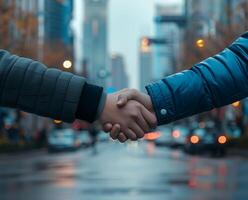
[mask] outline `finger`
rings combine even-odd
[[[125,89],[121,91],[120,90],[118,97],[117,105],[120,107],[122,107],[130,100],[135,100],[139,97],[136,97],[140,94],[139,93],[137,90],[131,89]]]
[[[139,102],[145,106],[148,110],[153,111],[153,107],[150,96],[144,93],[142,93],[138,91],[133,89],[128,89],[130,90],[125,90],[121,91],[118,97],[117,104],[117,106],[121,107],[125,106],[128,101],[131,100],[135,100]]]
[[[129,99],[128,99],[127,95],[119,94],[121,95],[118,95],[117,105],[120,107],[122,107],[126,105]]]
[[[121,129],[119,124],[115,124],[112,129],[110,133],[111,138],[114,140],[116,140],[120,132],[120,128]]]
[[[144,132],[146,133],[149,132],[150,128],[148,123],[145,119],[141,113],[140,115],[136,120],[136,121],[139,126],[143,131]]]
[[[137,140],[137,136],[136,136],[135,132],[130,129],[126,129],[128,130],[125,130],[125,132],[122,132],[125,134],[126,138],[135,141],[133,140]]]
[[[124,133],[121,132],[118,137],[119,142],[123,143],[127,141],[128,140]]]
[[[141,108],[141,112],[144,118],[149,125],[151,129],[153,129],[157,127],[157,119],[154,113],[153,113],[149,111],[143,106]]]
[[[137,123],[132,123],[134,124],[130,125],[130,128],[135,135],[137,140],[138,137],[139,138],[143,138],[145,133],[144,132]],[[130,138],[131,140],[133,139],[131,138]]]
[[[113,127],[111,123],[106,123],[105,125],[104,123],[103,130],[104,132],[109,133],[112,129]]]

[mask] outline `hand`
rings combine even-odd
[[[145,106],[152,114],[153,112],[153,121],[150,122],[150,128],[155,128],[157,124],[157,121],[154,112],[150,96],[133,89],[125,89],[116,93],[117,96],[118,94],[117,105],[120,108],[126,105],[129,100],[135,100],[139,102]],[[128,138],[121,132],[120,134],[120,125],[118,124],[114,124],[114,126],[110,123],[106,123],[104,126],[104,131],[107,132],[111,132],[111,137],[118,138],[118,140],[121,142],[125,142]]]
[[[118,132],[122,131],[122,135],[126,137],[123,139],[127,139],[136,140],[143,137],[145,132],[149,131],[150,127],[154,125],[155,122],[156,124],[156,119],[154,115],[147,110],[143,105],[136,101],[130,100],[126,103],[125,107],[118,107],[117,104],[119,93],[115,93],[115,94],[108,95],[104,109],[99,119],[100,124],[105,124],[110,122],[112,124],[118,124]],[[116,134],[112,133],[110,135],[113,139],[117,139]]]

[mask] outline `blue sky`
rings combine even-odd
[[[126,70],[130,79],[130,88],[138,88],[138,66],[138,46],[139,38],[145,35],[153,35],[153,25],[154,7],[156,3],[173,4],[181,4],[183,0],[110,0],[109,9],[109,49],[110,54],[115,53],[119,53],[123,55],[125,59],[126,63]],[[75,8],[75,22],[77,29],[79,33],[82,31],[82,27],[79,25],[82,24],[83,14],[83,0],[76,0]]]

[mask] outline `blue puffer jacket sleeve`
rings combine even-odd
[[[248,96],[248,31],[227,48],[218,54],[203,61],[193,66],[190,70],[186,70],[167,77],[146,87],[148,93],[151,97],[154,109],[155,110],[159,125],[166,124],[171,122],[177,120],[223,106],[242,99]]]

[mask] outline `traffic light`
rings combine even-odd
[[[144,52],[149,52],[150,50],[151,40],[149,38],[145,37],[141,39],[141,46],[140,44],[141,48],[141,51]]]

